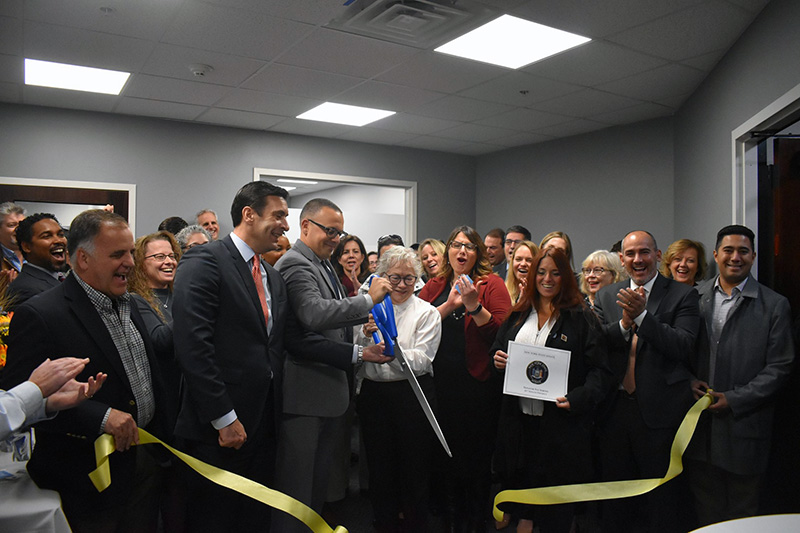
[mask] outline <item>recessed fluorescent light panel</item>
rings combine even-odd
[[[36,60],[25,58],[25,84],[39,86],[115,95],[119,95],[131,73]]]
[[[439,47],[434,51],[516,69],[542,59],[587,42],[591,39],[515,17],[508,15],[504,15]]]
[[[363,126],[394,114],[394,111],[390,111],[326,102],[296,117],[299,119],[320,121],[341,124],[356,126]]]

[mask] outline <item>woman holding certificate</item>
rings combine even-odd
[[[504,373],[505,381],[498,442],[498,466],[506,482],[505,488],[518,489],[587,482],[593,479],[591,437],[594,409],[612,387],[612,377],[606,348],[600,327],[594,315],[585,305],[566,254],[558,248],[544,248],[534,259],[524,291],[511,313],[498,332],[493,349],[495,367]],[[520,506],[517,533],[533,531],[534,520],[542,533],[570,531],[574,520],[575,504],[548,506]]]
[[[437,275],[426,284],[418,296],[436,307],[442,319],[442,338],[432,367],[439,409],[436,415],[454,456],[449,460],[444,454],[435,461],[444,470],[433,474],[437,480],[442,480],[446,510],[445,519],[449,530],[462,531],[465,522],[470,531],[482,531],[490,510],[491,458],[495,439],[500,398],[499,384],[492,376],[491,347],[498,329],[510,310],[511,302],[502,279],[491,271],[482,237],[471,226],[456,227],[448,239],[442,264]]]

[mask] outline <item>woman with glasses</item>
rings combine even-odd
[[[594,309],[595,298],[597,293],[601,288],[627,278],[627,276],[624,272],[621,262],[618,255],[604,250],[597,250],[588,255],[583,262],[580,274],[580,288],[585,297],[586,301],[590,308]]]
[[[517,244],[513,252],[511,264],[510,263],[506,283],[506,287],[509,293],[512,303],[516,303],[527,281],[533,259],[539,251],[539,248],[531,241],[524,240]]]
[[[462,225],[454,229],[447,241],[443,263],[437,276],[430,280],[421,291],[420,297],[436,307],[442,319],[442,339],[434,364],[434,382],[436,386],[440,425],[453,453],[453,459],[448,459],[442,451],[436,463],[443,466],[442,478],[448,526],[461,531],[465,522],[470,529],[480,530],[489,514],[490,468],[500,396],[498,383],[492,380],[490,348],[500,325],[508,314],[511,306],[510,298],[502,279],[491,271],[482,237],[472,228]]]
[[[331,263],[347,293],[348,297],[356,295],[360,286],[370,274],[368,260],[366,250],[361,239],[354,235],[347,235],[342,237],[331,257]]]
[[[492,350],[495,367],[503,373],[509,360],[508,341],[569,351],[570,355],[566,395],[553,402],[508,395],[503,396],[496,466],[504,481],[504,489],[519,489],[577,483],[591,481],[594,473],[592,455],[592,427],[594,410],[611,388],[613,378],[600,325],[592,312],[585,306],[566,254],[560,248],[545,248],[534,258],[531,274],[519,301],[499,331]],[[503,511],[517,511],[520,517],[517,533],[532,533],[535,521],[542,533],[569,533],[573,525],[576,504],[534,506],[514,506]]]
[[[425,531],[430,471],[431,447],[434,442],[433,433],[424,413],[402,371],[398,361],[394,360],[384,364],[364,363],[359,372],[361,383],[357,403],[368,464],[370,493],[377,531]],[[431,405],[436,406],[432,371],[432,365],[441,339],[441,318],[435,307],[413,295],[415,284],[423,271],[415,252],[408,248],[396,246],[381,254],[376,274],[389,280],[392,286],[391,297],[398,334],[397,340],[409,366],[416,376]],[[373,320],[358,329],[357,343],[365,346],[373,343],[372,334],[377,328]],[[402,512],[402,523],[398,518]]]

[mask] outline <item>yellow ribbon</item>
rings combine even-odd
[[[693,435],[701,413],[712,403],[713,399],[708,392],[690,408],[679,427],[672,444],[670,462],[666,475],[659,479],[629,480],[543,487],[530,489],[501,491],[495,498],[493,512],[494,518],[500,522],[503,518],[503,512],[496,507],[502,503],[519,503],[529,505],[547,505],[623,498],[637,496],[650,491],[674,478],[683,471],[682,457]]]
[[[301,521],[315,533],[349,533],[345,527],[339,526],[334,530],[311,508],[289,496],[236,474],[226,471],[203,462],[173,448],[139,427],[139,444],[160,444],[204,477],[219,485],[232,490],[291,515]],[[104,434],[95,441],[95,448],[97,468],[88,475],[100,493],[112,483],[108,456],[115,451],[114,441],[112,435]]]

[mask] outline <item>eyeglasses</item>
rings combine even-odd
[[[401,276],[392,274],[386,276],[392,285],[399,285],[400,281],[404,282],[406,286],[410,286],[416,284],[417,276],[410,275],[406,276]]]
[[[153,254],[148,256],[145,256],[145,259],[149,258],[153,258],[154,259],[158,262],[162,263],[168,258],[172,259],[173,261],[177,258],[176,254],[172,253],[168,254],[158,253],[157,254]]]
[[[341,231],[335,228],[322,225],[311,219],[306,219],[310,222],[314,224],[320,228],[325,232],[327,237],[333,239],[337,237],[343,238],[349,234],[347,232]]]
[[[477,250],[478,246],[472,243],[468,243],[457,241],[452,241],[449,246],[452,249],[460,251],[462,248],[466,248],[467,251],[473,252]]]
[[[586,276],[590,275],[592,272],[596,275],[599,276],[603,274],[608,271],[608,270],[602,267],[596,267],[592,268],[582,268],[582,273]]]
[[[524,241],[521,240],[509,239],[507,239],[504,241],[505,245],[513,245],[515,246],[520,243]]]

